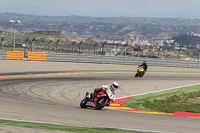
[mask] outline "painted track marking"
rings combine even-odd
[[[121,104],[127,101],[134,96],[129,96],[127,97],[116,99],[114,103],[111,103],[109,107],[107,108],[118,110],[130,112],[146,113],[151,114],[157,114],[161,115],[176,116],[183,117],[196,118],[200,118],[200,113],[196,113],[184,112],[178,112],[170,113],[156,112],[141,110],[127,107],[121,106]]]

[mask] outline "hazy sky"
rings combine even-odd
[[[174,18],[196,18],[200,19],[200,0],[0,0],[0,13],[7,12],[13,12],[27,14],[39,15],[58,16],[81,15],[85,16],[108,17],[116,17],[120,16],[135,17],[154,17],[163,18],[167,17]]]

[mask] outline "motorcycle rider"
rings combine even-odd
[[[141,65],[138,66],[138,68],[142,66],[143,66],[144,70],[147,71],[148,66],[145,60]]]
[[[114,82],[110,85],[103,85],[99,88],[95,88],[94,91],[89,94],[89,92],[86,93],[86,98],[91,99],[93,99],[96,93],[97,94],[99,91],[100,93],[102,89],[109,89],[110,87],[111,92],[114,94],[116,94],[116,89],[120,88],[119,87],[119,84],[116,82]],[[113,100],[112,102],[114,102]]]

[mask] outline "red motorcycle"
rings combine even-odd
[[[103,89],[99,92],[94,95],[94,98],[89,99],[86,97],[81,101],[80,106],[82,108],[92,107],[98,110],[100,110],[106,106],[109,106],[110,105],[110,101],[114,102],[114,101],[116,97],[115,92],[116,94],[116,90],[114,93],[109,89],[111,88],[105,88],[107,89]],[[88,92],[85,94],[88,95]]]

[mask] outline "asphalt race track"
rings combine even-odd
[[[86,109],[81,109],[79,106],[80,102],[84,97],[86,91],[92,91],[94,87],[98,87],[104,84],[109,84],[116,80],[119,83],[121,87],[118,91],[117,97],[121,97],[166,89],[176,87],[200,83],[200,74],[167,73],[157,72],[158,73],[147,72],[143,78],[135,78],[133,73],[94,73],[72,74],[57,75],[29,77],[14,77],[10,78],[4,77],[0,77],[0,118],[24,120],[27,121],[33,121],[55,123],[70,125],[93,127],[101,127],[125,129],[136,130],[140,130],[162,132],[198,133],[200,132],[200,119],[196,118],[190,118],[149,114],[119,111],[106,108],[102,110]],[[115,69],[129,68],[129,70],[134,68],[128,66],[118,65]],[[90,66],[89,70],[94,69],[93,65],[87,64],[78,65],[84,70],[85,65]],[[66,64],[55,68],[65,70],[70,68],[65,67]],[[183,69],[186,71],[195,71],[195,69]],[[21,71],[17,67],[12,72]],[[3,67],[0,67],[2,74],[4,71]],[[48,70],[44,68],[39,70],[41,71]],[[56,70],[51,67],[50,66],[51,70]],[[6,66],[8,62],[4,62]],[[31,69],[28,71],[36,71]],[[24,70],[27,71],[28,67]],[[41,68],[43,65],[41,62]],[[34,66],[31,65],[30,68]],[[101,69],[97,67],[96,69]]]

